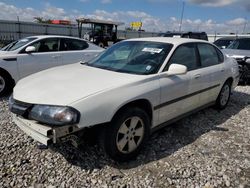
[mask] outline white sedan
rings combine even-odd
[[[91,61],[50,69],[30,76],[21,80],[14,89],[13,95],[10,99],[10,109],[14,116],[14,120],[21,129],[36,140],[43,144],[48,145],[69,139],[74,141],[77,136],[82,136],[92,127],[97,128],[101,145],[109,156],[114,159],[120,161],[128,160],[136,156],[152,132],[186,115],[213,104],[220,109],[224,109],[229,101],[231,90],[236,87],[239,79],[238,65],[234,59],[225,57],[221,51],[214,45],[204,41],[190,39],[162,38],[148,38],[132,39],[117,43]]]
[[[33,73],[35,73],[48,68],[63,65],[79,62],[79,61],[83,60],[87,61],[93,58],[98,54],[104,49],[78,38],[68,37],[65,36],[45,35],[43,36],[33,36],[21,39],[10,44],[0,50],[0,96],[4,94],[10,90],[18,80]]]

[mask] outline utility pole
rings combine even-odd
[[[245,17],[245,21],[243,29],[243,33],[242,34],[246,33],[245,32],[248,21]]]
[[[179,30],[181,33],[182,25],[183,15],[184,13],[185,3],[183,0],[182,5],[182,9],[180,22],[179,26]]]

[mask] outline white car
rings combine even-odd
[[[120,161],[128,160],[137,155],[141,148],[149,137],[150,133],[190,113],[211,105],[215,105],[220,109],[225,108],[230,98],[231,89],[237,86],[239,75],[237,62],[233,59],[225,57],[217,47],[207,42],[199,40],[175,38],[148,38],[132,39],[120,42],[107,49],[104,53],[87,63],[81,63],[50,69],[22,79],[14,89],[13,95],[10,99],[10,109],[14,116],[14,120],[21,129],[36,140],[43,144],[48,145],[69,139],[74,140],[75,136],[82,136],[92,127],[97,128],[101,145],[109,156],[114,159]]]
[[[20,79],[33,73],[35,73],[48,68],[63,65],[74,63],[81,61],[81,60],[88,61],[93,58],[98,54],[103,51],[103,49],[95,45],[83,40],[76,38],[63,36],[47,35],[42,36],[33,36],[21,39],[10,44],[0,50],[0,96],[4,94],[13,87],[16,82]]]

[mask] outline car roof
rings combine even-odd
[[[250,37],[238,37],[235,39],[245,39],[249,40],[250,38]]]
[[[185,31],[177,32],[179,31],[175,32],[169,32],[171,31],[163,33],[161,34],[206,34],[206,32],[202,31],[204,32],[200,32],[194,31],[195,32],[191,31]]]
[[[250,39],[250,37],[238,36],[230,36],[226,37],[222,37],[216,40],[227,40],[228,38],[228,40],[232,39],[236,39],[234,40],[239,39]]]
[[[154,42],[158,42],[169,43],[174,45],[178,45],[183,43],[194,42],[210,43],[204,40],[193,39],[189,38],[180,38],[164,37],[149,37],[145,38],[136,38],[125,40],[128,41],[143,41]]]
[[[230,36],[228,37],[222,37],[216,40],[233,40],[238,38],[235,36]]]
[[[66,38],[79,39],[83,40],[83,39],[75,37],[68,36],[58,35],[33,35],[35,36],[24,37],[27,38],[34,38],[34,37],[39,39],[50,38],[55,38],[53,37],[60,38]]]

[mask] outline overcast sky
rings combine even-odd
[[[179,26],[183,1],[181,0],[47,0],[43,1],[31,0],[0,0],[0,19],[5,20],[17,20],[17,15],[21,21],[33,21],[37,16],[49,19],[67,19],[73,21],[77,18],[84,17],[108,20],[118,21],[126,23],[120,28],[128,27],[130,22],[135,21],[142,21],[144,30],[149,31],[161,32],[178,30]],[[200,31],[205,31],[209,33],[227,33],[234,32],[241,33],[244,31],[250,33],[250,4],[250,0],[185,0],[183,23],[182,27],[183,30]]]

